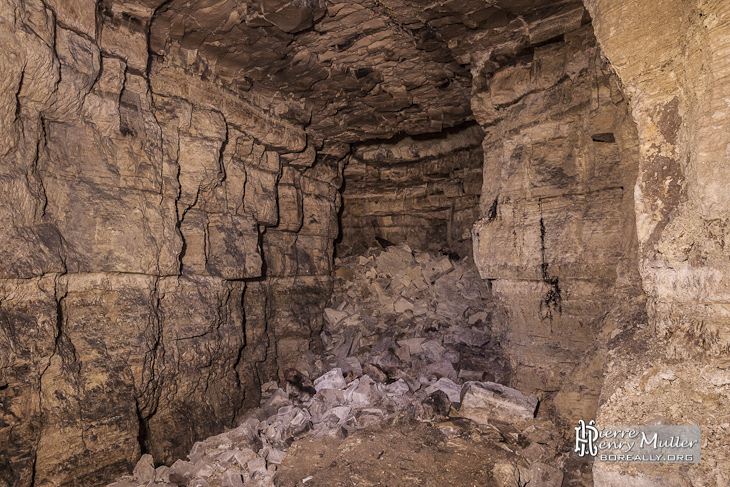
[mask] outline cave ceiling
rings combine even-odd
[[[276,0],[118,0],[107,7],[111,15],[139,18],[149,30],[152,62],[176,62],[193,66],[201,76],[211,77],[248,99],[280,101],[272,104],[279,115],[304,124],[316,141],[328,139],[347,143],[376,138],[386,138],[398,133],[417,134],[438,132],[471,120],[470,99],[473,75],[487,76],[502,65],[515,62],[530,53],[530,48],[556,39],[589,20],[580,1],[538,0],[298,0],[294,1]]]

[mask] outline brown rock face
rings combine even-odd
[[[93,2],[28,2],[5,2],[0,9],[0,36],[3,40],[0,116],[3,245],[0,273],[0,485],[97,485],[129,470],[145,449],[158,461],[171,461],[188,451],[193,441],[231,425],[248,404],[258,403],[260,381],[276,377],[278,365],[308,344],[321,327],[321,312],[328,297],[342,150],[315,152],[301,124],[292,123],[214,83],[160,60],[150,65],[147,53],[147,28],[156,5],[114,4],[96,8]]]
[[[649,300],[647,307],[653,328],[636,331],[643,346],[638,354],[630,340],[618,343],[602,395],[599,418],[607,424],[619,417],[628,421],[657,416],[672,424],[699,424],[703,426],[703,455],[701,465],[663,472],[652,466],[621,468],[602,465],[593,468],[599,486],[631,483],[651,485],[661,475],[673,480],[663,485],[722,485],[729,482],[726,433],[714,424],[728,424],[728,409],[717,406],[727,401],[728,372],[726,362],[730,341],[727,313],[728,251],[725,245],[729,218],[728,165],[728,33],[730,29],[730,7],[724,1],[690,4],[675,1],[639,2],[630,8],[617,3],[592,0],[585,2],[594,17],[598,41],[626,89],[638,129],[641,156],[636,191],[636,219],[640,255],[639,268]],[[650,380],[658,373],[673,380]]]
[[[471,254],[471,228],[478,215],[478,204],[482,183],[483,151],[481,145],[483,134],[478,125],[472,124],[446,132],[438,137],[421,138],[405,137],[398,140],[370,142],[355,146],[344,170],[345,187],[343,191],[342,238],[337,251],[342,255],[361,252],[376,244],[376,237],[396,244],[408,242],[410,246],[420,249],[446,250],[465,256]]]
[[[363,250],[377,240],[472,255],[507,317],[493,328],[512,363],[512,385],[536,396],[567,420],[598,415],[599,423],[627,424],[660,421],[703,425],[703,464],[671,470],[674,485],[728,485],[726,449],[730,296],[728,130],[730,8],[726,2],[569,0],[352,0],[3,0],[0,11],[0,487],[98,485],[129,471],[144,452],[167,464],[189,451],[192,442],[236,424],[246,409],[259,403],[260,385],[322,348],[323,309],[331,293],[335,239],[343,255]],[[661,472],[651,466],[595,466],[597,485],[661,485]]]
[[[475,79],[474,111],[485,130],[484,184],[481,199],[483,217],[474,227],[475,259],[483,278],[491,280],[493,290],[504,302],[508,315],[502,332],[515,369],[515,387],[522,390],[555,391],[569,387],[571,373],[592,343],[619,290],[632,286],[638,289],[633,226],[633,187],[638,165],[638,143],[636,131],[616,79],[599,56],[590,26],[584,26],[549,44],[535,48],[532,54],[499,69],[489,79]],[[600,381],[593,377],[582,385],[581,401],[596,407]],[[574,404],[570,408],[585,411],[585,407]]]

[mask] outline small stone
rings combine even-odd
[[[342,279],[351,280],[355,278],[356,276],[354,271],[346,267],[342,266],[336,268],[334,273],[336,277]]]
[[[488,315],[486,311],[481,311],[483,312],[477,312],[473,314],[471,314],[468,318],[468,322],[470,325],[474,325],[481,320],[482,324],[487,322]]]
[[[344,398],[347,403],[353,407],[358,408],[364,407],[370,404],[371,400],[372,392],[370,384],[366,381],[359,379],[354,380],[344,392]]]
[[[387,375],[381,370],[377,366],[370,364],[366,364],[363,368],[363,373],[369,376],[376,382],[385,382],[387,379]]]
[[[431,362],[435,362],[441,360],[442,356],[445,351],[445,349],[438,340],[430,340],[421,344],[421,347],[425,354],[426,359]]]
[[[344,374],[349,374],[352,372],[357,377],[361,376],[363,372],[362,368],[361,363],[357,357],[346,357],[337,361],[338,366]]]
[[[459,403],[461,399],[461,386],[457,384],[448,378],[442,377],[437,382],[430,386],[426,388],[425,392],[428,394],[431,394],[438,390],[443,391],[447,396],[450,402],[455,403]]]
[[[197,470],[195,474],[196,477],[205,478],[209,478],[214,474],[216,470],[215,466],[211,464],[204,461],[196,462],[195,466]]]
[[[282,389],[277,389],[275,393],[267,400],[263,407],[264,410],[267,411],[267,415],[275,414],[278,409],[285,406],[291,405],[291,400],[290,402],[289,395]]]
[[[239,450],[238,449],[234,451],[234,457],[237,463],[242,467],[246,467],[248,462],[253,459],[257,458],[256,454],[252,449],[244,448]]]
[[[168,483],[169,479],[169,472],[170,468],[167,466],[160,466],[155,469],[155,481]]]
[[[430,364],[426,368],[426,373],[428,377],[437,378],[445,377],[450,378],[453,380],[457,378],[456,370],[454,369],[453,365],[450,361],[446,360],[440,360],[440,361]]]
[[[153,458],[150,454],[144,454],[137,463],[133,471],[133,476],[140,484],[146,484],[155,481],[155,470]]]
[[[241,473],[230,470],[228,470],[223,473],[222,480],[222,487],[244,487],[244,483]]]
[[[442,416],[448,416],[451,406],[451,402],[445,392],[441,390],[434,390],[428,397],[423,400],[422,404],[431,408],[434,414]]]
[[[390,384],[379,384],[378,389],[384,392],[389,396],[401,396],[405,394],[410,390],[407,384],[403,379],[399,379],[399,380]]]
[[[445,257],[438,262],[434,264],[428,265],[423,269],[423,275],[427,282],[432,283],[449,272],[453,270],[453,265],[448,257]]]
[[[324,308],[324,314],[325,318],[330,325],[334,327],[343,320],[349,316],[348,313],[330,308]]]
[[[402,346],[397,349],[395,353],[398,358],[402,361],[406,363],[410,363],[411,359],[410,352],[410,348],[406,346]]]
[[[458,374],[458,378],[467,381],[480,381],[483,379],[484,373],[479,371],[475,371],[466,369],[461,369]]]
[[[397,313],[404,313],[407,311],[413,311],[414,307],[412,303],[404,298],[400,298],[394,303],[394,308]]]
[[[266,473],[266,462],[264,458],[257,456],[257,457],[247,462],[247,469],[252,477],[256,474],[263,475]]]
[[[341,370],[342,369],[336,368],[321,376],[314,381],[314,386],[317,392],[319,392],[325,389],[336,389],[340,390],[344,389],[347,385]]]
[[[426,338],[411,338],[407,339],[399,340],[398,344],[402,346],[408,346],[410,355],[417,355],[423,353],[423,349],[421,345],[426,341]]]
[[[515,420],[533,418],[538,402],[537,396],[527,396],[516,390],[494,382],[468,382],[463,386],[461,394],[462,399],[459,413],[463,416],[483,424],[488,424],[490,419],[509,422]]]
[[[194,464],[182,460],[178,460],[170,467],[169,474],[169,483],[186,485],[195,475],[197,470]]]
[[[272,449],[267,452],[266,458],[266,462],[278,465],[281,464],[286,454],[284,451],[276,449]]]

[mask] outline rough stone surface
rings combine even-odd
[[[337,480],[352,468],[359,472],[370,469],[367,462],[387,458],[386,468],[369,472],[366,478],[388,478],[393,485],[463,485],[463,474],[485,481],[491,474],[490,462],[500,461],[541,486],[562,480],[567,453],[561,448],[555,425],[548,416],[534,417],[537,400],[498,383],[463,379],[461,371],[508,378],[501,368],[499,348],[490,343],[487,313],[491,301],[472,261],[465,259],[443,265],[443,254],[411,251],[407,246],[392,246],[385,250],[372,249],[365,255],[337,260],[334,294],[324,314],[327,320],[323,334],[324,353],[320,356],[305,352],[297,364],[303,370],[287,369],[285,391],[273,381],[262,384],[260,406],[248,412],[236,428],[195,443],[184,461],[154,471],[149,454],[142,457],[130,475],[124,476],[109,487],[142,487],[153,474],[158,485],[238,485],[279,486],[300,485],[304,479],[314,485],[341,485]],[[440,314],[441,307],[429,303],[418,317],[407,311],[396,323],[393,303],[443,285],[438,294],[454,302],[448,314]],[[434,283],[405,284],[402,277],[435,268],[443,270]],[[383,290],[353,302],[346,300],[351,291],[376,282]],[[416,446],[424,433],[429,434],[440,448],[408,447],[404,439]],[[365,316],[378,317],[390,325],[368,331]],[[480,464],[457,467],[456,458],[481,458]],[[477,308],[479,319],[470,320]],[[379,446],[375,453],[368,444]]]
[[[468,382],[462,386],[460,415],[481,423],[489,423],[490,420],[505,421],[530,418],[534,417],[538,402],[537,396],[526,396],[520,392],[500,384],[488,382],[484,383],[474,382]]]
[[[321,311],[329,294],[342,156],[337,150],[314,151],[303,128],[215,84],[159,60],[153,67],[147,54],[149,23],[159,2],[49,2],[12,0],[0,6],[1,69],[0,130],[2,243],[0,255],[0,485],[97,485],[131,469],[144,449],[160,461],[171,462],[187,452],[194,441],[231,425],[247,406],[258,403],[258,383],[276,377],[278,366],[308,347],[322,325]]]
[[[397,140],[376,141],[355,145],[344,171],[343,209],[341,219],[342,237],[337,247],[338,255],[359,254],[376,243],[376,237],[396,244],[405,243],[416,249],[446,250],[464,257],[472,252],[471,228],[479,213],[479,196],[482,186],[483,150],[481,146],[483,135],[478,125],[471,124],[448,131],[436,137],[423,138],[403,137]]]
[[[729,463],[724,445],[726,433],[717,426],[729,423],[726,411],[715,406],[726,391],[723,386],[730,335],[727,314],[728,250],[725,245],[729,220],[727,102],[730,86],[727,82],[730,21],[730,7],[724,2],[683,3],[678,1],[638,2],[631,6],[599,0],[585,1],[595,21],[595,36],[626,90],[638,129],[640,154],[635,210],[640,251],[639,269],[648,298],[649,328],[636,331],[650,351],[635,358],[631,340],[617,343],[611,360],[598,417],[608,424],[630,411],[635,416],[664,415],[675,424],[703,424],[703,463],[669,473],[651,464],[618,469],[604,465],[596,467],[596,485],[725,485],[728,481]],[[678,379],[670,383],[654,378],[668,368],[676,371]],[[619,372],[629,366],[638,371],[621,378]],[[689,406],[689,401],[702,397],[701,405]],[[644,377],[645,383],[636,384],[635,377]]]
[[[353,420],[360,426],[379,421],[388,407],[367,407],[368,389],[400,408],[404,396],[443,381],[495,380],[540,396],[543,408],[569,420],[595,416],[607,424],[656,420],[704,425],[703,464],[665,470],[649,465],[595,467],[597,485],[728,485],[727,427],[728,281],[728,86],[730,7],[723,1],[495,0],[260,1],[210,0],[4,0],[0,7],[0,486],[97,485],[138,465],[124,486],[195,480],[195,485],[239,485],[270,482],[290,441],[310,420],[280,393],[267,397],[290,366],[312,375],[337,367],[353,390],[324,388],[311,415],[341,440]],[[240,423],[244,410],[260,405],[268,445],[217,453],[240,467],[220,471],[197,450],[188,462],[155,469],[150,458],[171,465],[196,440]],[[468,229],[476,217],[473,257],[498,303],[467,295],[476,286],[462,265],[436,253],[425,259],[397,248],[334,268],[333,255],[341,216],[343,255],[362,250],[378,238],[463,256],[471,251]],[[528,461],[489,464],[481,475],[506,485],[518,481],[566,485],[586,485],[554,453],[537,454],[546,442],[536,437]],[[339,303],[322,315],[333,284],[333,278],[357,282],[346,299],[363,299],[357,311]],[[441,417],[453,404],[440,388],[413,408]],[[498,432],[513,449],[525,430]],[[348,154],[343,208],[341,215],[338,190]]]
[[[448,385],[460,389],[461,383],[470,380],[510,381],[510,371],[499,343],[493,339],[491,328],[496,311],[492,297],[469,257],[455,261],[440,253],[414,251],[404,244],[383,249],[373,248],[364,255],[335,259],[335,289],[325,314],[327,319],[321,336],[325,354],[323,358],[331,367],[352,368],[343,361],[355,359],[366,373],[386,377],[392,380],[404,379],[410,388],[433,385],[438,390],[443,385],[450,397],[455,391],[449,391]],[[399,304],[405,302],[410,306],[399,311]]]
[[[636,129],[616,78],[600,57],[590,25],[584,25],[535,48],[531,53],[485,77],[475,78],[474,114],[484,129],[485,166],[481,205],[482,218],[474,227],[474,256],[482,277],[491,282],[491,289],[505,306],[506,318],[502,323],[502,342],[514,368],[513,385],[521,390],[550,393],[574,386],[582,391],[578,401],[562,401],[564,415],[573,416],[576,409],[584,413],[597,406],[602,363],[583,360],[587,350],[593,346],[607,312],[628,295],[641,295],[637,268],[633,208],[633,187],[638,168],[639,149]]]

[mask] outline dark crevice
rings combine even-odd
[[[555,312],[562,314],[562,297],[558,277],[551,277],[548,270],[549,264],[546,260],[546,247],[545,243],[546,231],[543,215],[542,206],[542,200],[539,200],[540,224],[541,258],[541,275],[542,279],[549,287],[540,305],[541,317],[550,321],[552,327],[552,322]]]
[[[15,96],[16,101],[15,114],[15,121],[18,121],[20,119],[21,107],[20,94],[22,90],[25,78],[25,68],[21,72],[20,78]]]
[[[139,405],[139,399],[136,406],[136,412],[138,420],[139,426],[139,430],[137,439],[140,446],[140,451],[142,455],[149,453],[149,447],[148,449],[149,439],[149,418],[144,417],[141,409]]]
[[[592,139],[594,142],[607,143],[614,143],[616,142],[615,137],[613,133],[598,133],[592,135]]]
[[[487,213],[487,221],[490,222],[494,221],[497,217],[498,209],[498,197],[495,197],[495,198]],[[542,219],[541,221],[541,228],[542,226]],[[544,261],[544,257],[543,255],[543,259]]]

